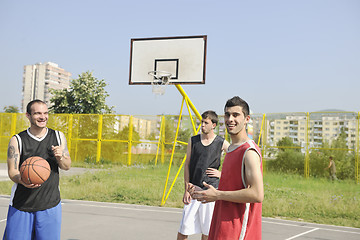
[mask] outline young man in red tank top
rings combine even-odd
[[[262,203],[264,196],[262,170],[262,159],[260,149],[247,135],[246,130],[246,126],[250,119],[248,103],[236,96],[228,100],[225,106],[225,124],[232,141],[222,167],[222,173],[218,190],[204,182],[204,185],[209,188],[204,191],[197,191],[193,188],[190,190],[192,197],[204,203],[216,201],[208,239],[211,240],[236,240],[240,239],[253,240],[261,240],[261,219]]]

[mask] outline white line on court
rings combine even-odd
[[[267,220],[266,219],[270,221],[269,223],[276,223],[271,221],[273,220],[277,222],[288,222],[296,224],[302,223],[303,224],[314,224],[318,227],[319,226],[327,227],[331,226],[336,227],[340,227],[346,229],[350,229],[355,230],[355,229],[357,230],[358,228],[344,226],[330,225],[317,223],[303,222],[296,221],[292,220],[288,220],[279,218],[263,217],[263,220]]]
[[[282,223],[277,222],[265,221],[263,219],[262,223],[266,223],[275,224],[287,226],[300,227],[307,228],[311,228],[311,229],[315,227],[305,226],[301,226],[296,224]]]
[[[110,206],[103,206],[88,204],[79,204],[77,205],[93,207],[103,208],[120,209],[127,210],[140,211],[155,212],[159,212],[159,209],[161,212],[170,213],[182,214],[182,212],[178,211],[171,211],[163,210],[162,208],[154,209],[135,208],[122,207]]]
[[[304,235],[314,231],[319,230],[319,228],[316,228],[312,229],[303,233],[299,234],[289,238],[288,238],[284,240],[288,240],[295,239],[296,238]]]
[[[8,219],[4,219],[0,220],[0,222],[3,222],[7,220]]]
[[[287,226],[300,227],[305,228],[309,228],[314,229],[314,227],[312,226],[304,226],[296,224],[283,223],[268,221],[263,221],[265,220],[261,221],[264,223],[275,224]],[[337,232],[345,233],[356,234],[360,235],[360,232],[347,231],[343,230],[333,229],[321,227],[317,227],[316,230],[321,230]],[[348,228],[352,229],[349,227],[342,227],[341,225],[341,228]],[[336,227],[340,227],[338,226],[333,226]],[[308,223],[311,224],[313,223]],[[318,225],[320,224],[315,224]]]

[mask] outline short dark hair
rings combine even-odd
[[[33,104],[38,103],[47,105],[46,104],[44,101],[37,99],[30,101],[27,105],[26,109],[27,113],[31,115],[31,108]]]
[[[225,105],[224,110],[229,107],[239,106],[242,107],[242,110],[245,117],[247,117],[249,115],[250,111],[248,103],[244,100],[237,96],[234,96],[234,97],[228,100],[227,101]]]
[[[211,110],[207,110],[209,111],[205,111],[201,116],[203,120],[204,119],[209,118],[212,122],[213,124],[214,122],[217,126],[218,120],[218,115],[216,114],[217,113]]]

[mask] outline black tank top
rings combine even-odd
[[[16,135],[18,141],[20,154],[20,165],[28,158],[34,156],[39,156],[47,160],[51,168],[51,173],[48,179],[38,188],[31,189],[25,187],[21,184],[15,184],[12,190],[11,197],[11,205],[15,208],[22,211],[31,212],[45,210],[56,206],[60,202],[59,179],[59,168],[55,157],[52,152],[51,147],[60,145],[60,141],[59,132],[48,128],[46,135],[42,139],[37,139],[27,130],[23,131]]]
[[[220,165],[222,149],[224,140],[221,136],[216,136],[212,143],[207,146],[204,146],[201,141],[201,135],[196,135],[191,138],[191,155],[189,167],[189,179],[190,183],[194,184],[204,189],[206,189],[202,183],[204,181],[209,184],[217,188],[219,183],[219,179],[215,177],[209,177],[205,172],[207,168],[212,168],[219,169]]]

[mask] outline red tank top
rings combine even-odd
[[[242,239],[251,240],[261,240],[261,225],[262,203],[237,203],[221,200],[216,201],[208,240],[244,240]],[[222,172],[218,190],[231,191],[243,189],[246,187],[244,169],[244,157],[246,152],[251,149],[256,151],[259,154],[261,162],[262,160],[260,148],[251,140],[243,144],[236,149],[226,154],[222,169]],[[262,162],[260,166],[262,172]]]

